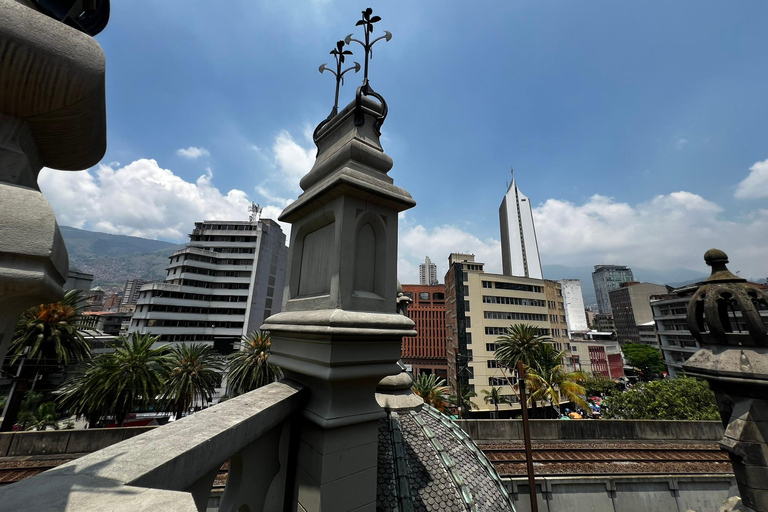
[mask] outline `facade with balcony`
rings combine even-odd
[[[195,343],[214,344],[219,352],[227,353],[241,336],[259,327],[265,318],[280,311],[285,277],[286,256],[285,237],[279,225],[273,220],[265,219],[257,222],[241,221],[206,221],[196,223],[188,246],[171,254],[165,282],[142,285],[129,331],[159,335],[161,343]]]

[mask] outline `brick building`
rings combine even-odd
[[[403,293],[412,299],[412,303],[408,307],[408,316],[416,323],[417,336],[403,339],[402,352],[402,358],[404,363],[411,366],[414,374],[422,373],[435,374],[442,378],[447,378],[446,326],[445,319],[445,287],[441,285],[403,285]]]

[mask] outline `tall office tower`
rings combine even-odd
[[[420,285],[431,286],[435,286],[439,284],[437,277],[437,266],[431,262],[430,258],[426,255],[424,263],[419,265],[419,271]]]
[[[136,304],[139,295],[139,291],[142,286],[148,282],[140,279],[133,279],[125,282],[121,305],[126,306],[132,304]]]
[[[513,173],[513,178],[499,208],[503,275],[535,278],[542,279],[543,277],[530,200],[518,190]]]
[[[625,266],[613,265],[595,265],[592,275],[594,287],[598,304],[598,311],[602,314],[611,314],[612,312],[609,294],[612,290],[620,288],[621,283],[634,281],[632,270]]]
[[[141,288],[136,310],[129,331],[159,335],[161,343],[188,342],[214,344],[220,352],[227,352],[242,335],[259,327],[265,318],[281,310],[285,276],[287,253],[284,234],[275,220],[266,219],[258,221],[206,221],[196,223],[188,246],[172,254],[165,283],[146,284]]]
[[[589,327],[585,310],[580,280],[576,279],[564,279],[561,281],[562,289],[562,293],[565,306],[565,313],[569,338],[575,332],[585,332],[589,330]]]

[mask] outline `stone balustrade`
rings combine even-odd
[[[293,489],[289,468],[292,449],[290,442],[293,420],[304,407],[306,392],[300,384],[285,380],[266,386],[141,435],[110,446],[8,487],[0,488],[0,510],[27,511],[103,511],[172,510],[182,512],[205,511],[215,477],[224,463],[229,461],[228,479],[219,507],[220,511],[246,511],[250,512],[280,510],[292,499]]]

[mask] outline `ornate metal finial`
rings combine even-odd
[[[336,71],[326,67],[326,63],[322,64],[319,68],[320,73],[327,71],[331,72],[335,76],[336,82],[334,106],[328,118],[335,116],[338,112],[338,105],[340,85],[343,85],[344,81],[344,75],[349,71],[354,70],[356,74],[362,68],[358,62],[354,62],[354,65],[342,71],[342,65],[345,61],[345,56],[354,54],[351,51],[343,49],[345,45],[345,41],[338,41],[335,48],[329,53],[336,59]]]
[[[712,269],[711,275],[696,291],[687,308],[687,322],[693,337],[702,343],[732,346],[768,346],[768,335],[760,314],[760,310],[768,309],[768,293],[757,286],[730,272],[727,267],[728,257],[724,252],[718,249],[709,249],[703,258]]]
[[[353,34],[349,34],[345,39],[346,44],[351,44],[352,41],[356,42],[362,46],[365,52],[363,86],[364,90],[363,93],[366,94],[369,87],[368,71],[369,61],[369,57],[372,58],[372,48],[375,43],[382,39],[388,41],[392,39],[392,34],[385,30],[383,35],[370,42],[370,36],[373,31],[373,24],[378,22],[382,19],[378,16],[372,16],[373,11],[370,7],[362,12],[362,18],[356,22],[356,26],[363,26],[364,30],[365,42],[352,38]]]

